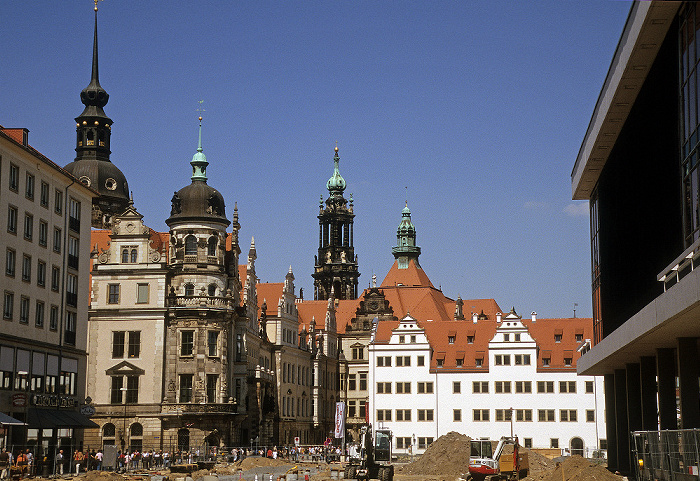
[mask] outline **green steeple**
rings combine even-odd
[[[208,163],[202,149],[202,118],[200,115],[199,120],[199,138],[197,151],[190,162],[193,168],[193,174],[191,178],[192,181],[201,181],[205,183],[207,182],[206,169]]]
[[[342,196],[343,193],[346,187],[346,183],[342,176],[340,175],[339,170],[339,161],[338,148],[336,145],[335,149],[334,162],[334,172],[330,179],[328,180],[327,184],[327,188],[331,196],[331,197]]]
[[[397,230],[397,246],[392,248],[392,253],[399,263],[399,268],[408,268],[408,260],[414,260],[418,266],[418,258],[421,251],[420,247],[416,245],[416,230],[411,220],[411,213],[406,201],[405,206],[402,211],[402,218]]]

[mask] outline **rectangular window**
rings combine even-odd
[[[140,355],[140,331],[129,331],[129,335],[128,356],[130,358],[138,358]]]
[[[474,381],[473,384],[473,393],[488,393],[488,381]]]
[[[72,311],[66,311],[66,322],[65,326],[64,338],[66,343],[71,345],[75,345],[75,339],[77,319],[77,314]]]
[[[62,232],[60,228],[55,227],[54,230],[53,244],[53,248],[54,252],[59,253],[61,252],[62,242]]]
[[[433,382],[418,382],[417,385],[417,392],[420,394],[432,394],[434,391]]]
[[[15,277],[16,261],[16,253],[14,249],[8,248],[6,252],[6,275],[11,277]]]
[[[365,418],[366,416],[366,402],[365,400],[361,400],[359,403],[359,415],[361,418]]]
[[[453,381],[453,394],[457,394],[461,393],[461,382],[459,381]]]
[[[50,320],[49,329],[55,332],[58,328],[58,324],[59,310],[58,306],[54,305],[52,305],[50,309]]]
[[[495,392],[498,393],[510,393],[511,391],[511,385],[510,381],[496,381],[495,384]]]
[[[126,379],[127,379],[126,402],[129,404],[138,404],[138,376],[127,376]]]
[[[552,409],[542,409],[538,410],[538,421],[541,422],[554,422],[555,420],[555,411]]]
[[[49,184],[43,181],[42,181],[40,185],[40,205],[43,207],[48,207],[49,201]]]
[[[194,348],[194,331],[189,330],[187,331],[181,331],[181,341],[180,356],[192,356]]]
[[[378,382],[376,387],[378,395],[379,394],[391,394],[392,390],[392,383],[390,382]]]
[[[396,393],[399,394],[410,394],[411,392],[411,383],[409,382],[396,382]]]
[[[473,412],[473,421],[483,421],[488,422],[489,420],[489,410],[487,409],[474,409]]]
[[[48,224],[46,221],[40,220],[39,225],[39,238],[38,242],[40,246],[45,247],[47,246],[48,236]]]
[[[123,399],[122,397],[123,393],[122,389],[123,385],[123,376],[111,376],[110,393],[110,400],[111,404],[123,404]]]
[[[559,382],[560,388],[560,393],[576,393],[576,381],[561,381]]]
[[[419,409],[418,412],[418,421],[432,422],[433,420],[434,414],[434,410],[432,409]]]
[[[512,414],[512,410],[508,409],[496,409],[495,413],[497,422],[501,422],[505,421],[510,422],[511,420]]]
[[[592,381],[586,381],[585,384],[585,392],[588,393],[593,393],[594,391],[594,382]]]
[[[144,284],[140,283],[137,287],[137,300],[136,302],[140,304],[144,304],[149,302],[149,284]]]
[[[218,374],[206,374],[206,389],[207,403],[216,403],[216,391],[218,379]]]
[[[399,343],[403,344],[404,342],[405,344],[405,336],[401,335],[400,337],[399,335]]]
[[[550,363],[551,358],[547,357],[543,357],[542,359],[542,363],[543,367],[547,367],[551,364]]]
[[[520,354],[516,354],[515,356],[514,354],[514,364],[517,365],[530,365],[530,355],[528,354],[523,354],[525,355]]]
[[[14,293],[7,291],[4,292],[3,313],[3,318],[8,320],[12,320],[13,316],[14,300]]]
[[[46,281],[46,263],[40,260],[39,260],[37,264],[37,285],[41,287],[45,287]]]
[[[19,322],[23,324],[28,324],[29,322],[30,301],[29,297],[21,296],[20,301],[20,315]]]
[[[475,367],[479,368],[482,367],[483,367],[483,358],[475,358]]]
[[[368,373],[366,372],[360,372],[359,375],[359,390],[363,390],[361,391],[367,390],[367,377]]]
[[[364,359],[364,351],[363,347],[353,347],[352,350],[352,359],[355,360],[360,360]]]
[[[559,448],[559,442],[558,438],[551,438],[550,441],[550,448],[557,449]]]
[[[17,232],[18,215],[18,211],[16,207],[10,206],[8,208],[8,215],[7,230],[9,233],[16,234]]]
[[[25,194],[26,198],[32,200],[34,199],[35,183],[35,176],[29,173],[26,173],[26,179]]]
[[[532,448],[532,438],[524,438],[524,447],[530,449]]]
[[[77,307],[78,295],[78,280],[77,276],[72,274],[68,274],[66,281],[66,304],[73,307]]]
[[[218,355],[218,341],[219,331],[211,330],[208,333],[207,342],[207,346],[208,356],[215,357]],[[293,366],[292,368],[292,374],[294,371]]]
[[[384,422],[388,422],[392,421],[392,411],[390,410],[383,410],[379,409],[381,410],[377,410],[376,415],[377,417],[377,421]]]
[[[348,390],[353,391],[357,390],[356,383],[356,374],[349,374],[348,377]]]
[[[69,202],[69,229],[76,232],[80,232],[80,213],[81,203],[70,197]]]
[[[540,393],[553,393],[554,391],[554,382],[552,381],[537,381],[537,392]]]
[[[75,237],[68,235],[68,266],[72,268],[77,270],[79,267],[79,240]]]
[[[504,342],[509,342],[510,338],[509,334],[503,334],[504,338]]]
[[[112,359],[119,359],[124,357],[125,347],[125,331],[113,331],[112,348]]]
[[[23,255],[22,268],[22,281],[31,282],[31,267],[32,261],[31,257],[25,254]]]
[[[396,421],[411,421],[411,410],[409,409],[397,409],[396,412]]]
[[[180,374],[179,377],[180,388],[179,391],[179,403],[188,403],[192,402],[192,388],[193,374]],[[186,332],[191,332],[190,330]]]
[[[555,337],[555,343],[560,343],[562,339],[562,334],[555,334],[554,339]]]
[[[560,410],[560,421],[563,422],[576,422],[577,420],[577,411],[575,410],[569,410],[563,409],[565,410]]]
[[[354,400],[349,400],[348,403],[348,407],[347,416],[348,418],[352,418],[356,417],[356,401]]]
[[[43,328],[44,326],[45,306],[44,302],[37,300],[35,308],[35,327],[39,328]]]
[[[448,335],[448,344],[454,344],[456,336],[454,335]]]
[[[54,209],[56,214],[61,215],[62,213],[62,207],[63,199],[62,201],[63,194],[60,190],[56,189],[55,192]]]
[[[427,449],[433,442],[434,437],[419,437],[418,440],[418,449]]]
[[[570,357],[564,357],[564,366],[570,367],[571,365],[572,367],[572,358]]]
[[[51,287],[52,291],[58,292],[59,291],[60,283],[60,268],[56,266],[52,266],[52,272]]]
[[[424,366],[424,356],[417,356],[417,366]]]
[[[586,422],[595,422],[595,411],[593,410],[586,410]]]
[[[399,449],[409,449],[411,446],[411,438],[409,437],[396,437],[396,448]]]
[[[453,422],[461,422],[461,409],[453,409]]]
[[[29,241],[32,241],[33,237],[33,216],[30,214],[25,213],[24,228],[24,238]]]
[[[516,419],[517,421],[526,422],[531,422],[533,419],[532,414],[532,410],[528,409],[520,409],[516,410]]]
[[[119,304],[120,296],[120,284],[108,284],[108,304]]]
[[[59,394],[74,395],[76,391],[76,381],[77,373],[73,372],[65,371],[61,371],[59,377]]]
[[[19,183],[19,167],[11,163],[9,173],[9,189],[16,192],[18,191]]]
[[[392,363],[392,358],[389,356],[383,356],[385,357],[379,356],[381,357],[377,357],[377,367],[391,367]]]
[[[532,386],[531,381],[516,381],[515,384],[515,392],[518,393],[531,393],[532,391]]]

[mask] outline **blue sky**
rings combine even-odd
[[[258,254],[257,272],[262,282],[281,282],[290,265],[307,299],[312,295],[313,259],[318,243],[318,201],[332,172],[333,147],[338,140],[341,172],[355,201],[355,247],[360,266],[360,287],[368,287],[374,272],[381,281],[393,263],[391,252],[405,199],[409,202],[425,272],[451,298],[494,298],[505,311],[514,306],[521,315],[536,311],[540,317],[569,317],[576,302],[578,316],[591,315],[588,204],[571,200],[570,173],[630,7],[628,1],[322,1],[316,2],[107,0],[99,3],[100,81],[111,97],[104,111],[113,119],[111,160],[126,174],[137,207],[150,227],[166,232],[172,192],[190,183],[190,161],[197,147],[198,100],[204,100],[203,147],[209,163],[208,182],[225,196],[229,218],[238,202],[244,255],[254,235]],[[94,5],[91,0],[40,0],[4,3],[0,23],[0,40],[4,51],[0,90],[0,125],[29,128],[31,145],[59,164],[66,165],[75,158],[74,118],[83,112],[78,93],[89,83]]]

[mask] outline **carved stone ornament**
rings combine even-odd
[[[176,386],[176,385],[174,381],[175,380],[171,380],[168,385],[168,391],[173,392],[175,392]]]
[[[109,251],[107,251],[103,250],[99,255],[98,257],[98,261],[102,264],[105,264],[109,262],[110,258]]]

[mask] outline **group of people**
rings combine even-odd
[[[119,451],[117,455],[117,468],[120,470],[154,469],[167,468],[170,466],[170,455],[168,451],[156,450],[145,450],[141,452],[135,449],[132,453]]]
[[[0,454],[0,480],[8,479],[11,474],[18,474],[23,477],[34,473],[34,456],[30,449],[16,451],[15,455],[3,448]]]

